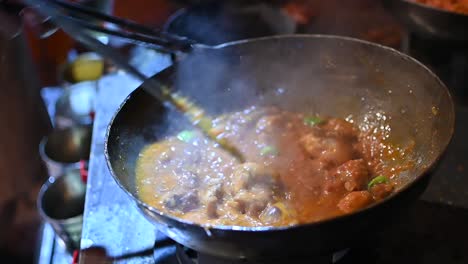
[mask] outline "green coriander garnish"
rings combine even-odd
[[[191,141],[195,136],[195,132],[193,131],[183,130],[185,131],[180,132],[177,136],[178,139],[182,141],[187,143]]]
[[[316,125],[324,122],[324,120],[318,117],[314,116],[307,116],[309,117],[304,117],[303,121],[305,122],[303,123],[309,126],[314,126]]]
[[[377,176],[371,180],[368,184],[368,189],[370,189],[374,186],[378,184],[388,183],[389,182],[388,178],[382,175],[378,175],[380,176]]]
[[[267,146],[263,147],[260,151],[260,154],[263,156],[269,155],[276,156],[278,153],[278,149],[273,146]]]

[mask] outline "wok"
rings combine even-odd
[[[431,71],[415,60],[390,48],[367,42],[344,37],[317,35],[296,35],[271,37],[233,42],[210,48],[197,48],[170,67],[152,77],[163,83],[168,83],[206,109],[212,115],[231,111],[251,105],[276,105],[287,110],[317,113],[340,117],[352,115],[357,124],[378,117],[384,112],[392,117],[389,122],[392,128],[391,141],[403,143],[410,138],[415,140],[416,146],[414,151],[415,167],[403,174],[397,192],[384,201],[352,214],[314,223],[285,227],[204,226],[173,217],[142,202],[137,196],[135,184],[135,162],[142,148],[188,126],[181,114],[153,98],[141,87],[132,92],[120,106],[108,127],[105,146],[105,154],[109,168],[116,182],[136,203],[143,214],[162,232],[177,242],[200,252],[222,257],[260,259],[271,257],[322,254],[354,245],[364,237],[378,231],[390,221],[401,218],[403,210],[422,193],[429,181],[431,172],[450,141],[454,126],[454,106],[447,88]]]
[[[382,0],[384,6],[397,17],[403,25],[407,27],[409,31],[430,39],[460,42],[464,42],[468,41],[468,15],[461,14],[448,11],[422,4],[414,2],[411,0]]]

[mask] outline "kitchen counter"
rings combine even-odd
[[[111,119],[113,114],[123,100],[139,83],[123,73],[104,77],[99,84],[100,90],[98,95],[89,168],[88,182],[83,231],[81,245],[80,263],[97,263],[110,262],[114,260],[118,263],[122,262],[129,263],[152,263],[152,255],[131,258],[131,261],[118,261],[119,257],[124,259],[126,254],[134,254],[152,247],[156,239],[156,229],[143,217],[138,213],[135,205],[117,185],[110,174],[104,158],[104,140],[107,126]],[[101,201],[112,201],[106,204]]]

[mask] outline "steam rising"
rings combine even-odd
[[[222,113],[237,111],[252,105],[267,106],[275,105],[285,110],[336,117],[346,118],[361,127],[378,115],[389,117],[382,126],[391,128],[387,138],[396,144],[407,144],[409,138],[415,138],[415,152],[419,161],[416,171],[421,170],[435,159],[439,150],[445,143],[443,138],[449,130],[433,134],[435,126],[441,127],[440,122],[450,123],[454,118],[446,112],[441,112],[435,115],[431,111],[433,106],[443,110],[448,98],[442,89],[437,87],[438,83],[424,68],[406,58],[384,49],[366,44],[341,39],[329,38],[288,37],[237,44],[220,49],[197,49],[177,64],[174,76],[174,89],[190,98],[214,117]],[[145,142],[153,142],[169,135],[174,135],[184,129],[194,129],[178,111],[159,108],[147,111],[154,117],[146,123],[155,124],[141,132]]]

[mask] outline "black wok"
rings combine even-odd
[[[358,124],[383,112],[392,117],[389,122],[392,128],[391,141],[404,142],[410,138],[416,141],[414,156],[417,165],[407,173],[401,176],[402,182],[396,193],[386,200],[359,212],[325,221],[289,227],[266,227],[256,228],[225,226],[203,226],[172,217],[149,206],[138,199],[135,186],[135,162],[141,149],[145,146],[179,130],[188,125],[180,114],[156,100],[141,88],[134,90],[122,104],[108,127],[105,151],[108,165],[116,182],[136,203],[143,214],[165,234],[179,243],[203,253],[232,258],[264,258],[281,255],[286,256],[327,253],[354,245],[363,237],[379,230],[390,221],[397,221],[401,216],[402,210],[418,197],[428,184],[432,170],[450,141],[454,126],[454,107],[448,91],[442,82],[424,66],[413,59],[389,48],[354,39],[334,36],[306,35],[272,37],[228,43],[214,48],[197,48],[173,66],[152,77],[164,83],[169,83],[202,106],[212,115],[237,109],[253,104],[277,105],[288,110],[319,113],[332,116],[345,117],[351,114]]]
[[[440,40],[459,42],[468,42],[468,15],[461,14],[448,11],[415,2],[411,0],[382,0],[384,6],[396,16],[402,24],[406,26],[408,30],[426,38]]]

